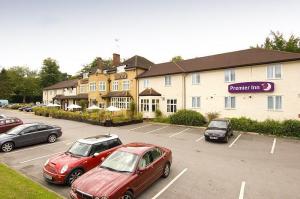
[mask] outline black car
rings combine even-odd
[[[206,129],[204,134],[205,138],[206,141],[213,140],[218,140],[223,141],[227,143],[229,139],[229,137],[233,135],[233,131],[231,125],[231,123],[229,119],[215,119],[211,121]]]
[[[16,148],[31,145],[45,142],[54,143],[57,139],[59,137],[62,135],[61,127],[48,125],[41,123],[29,123],[31,124],[26,124],[20,125],[0,135],[0,142],[1,150],[4,152],[9,152]]]
[[[27,107],[23,108],[23,111],[28,112],[32,112],[33,110],[33,108],[31,107]]]

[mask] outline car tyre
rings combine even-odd
[[[209,137],[205,136],[205,141],[209,141],[210,140]]]
[[[52,134],[48,136],[48,143],[53,143],[57,140],[57,136],[54,134]]]
[[[3,144],[2,143],[1,150],[4,152],[9,152],[13,150],[14,148],[14,144],[11,142],[7,142]]]
[[[66,184],[70,186],[71,186],[74,181],[84,173],[82,169],[74,169],[68,176],[66,180]]]
[[[170,172],[170,163],[169,162],[167,163],[166,164],[164,168],[162,177],[165,178],[167,178],[169,176]]]
[[[226,135],[224,139],[224,142],[227,143],[229,142],[229,135]]]
[[[123,195],[122,199],[133,199],[134,197],[132,192],[130,191],[126,191],[128,192],[125,192],[124,197]]]

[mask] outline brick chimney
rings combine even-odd
[[[114,67],[119,65],[120,63],[120,54],[114,53],[113,54],[113,59],[112,64]]]

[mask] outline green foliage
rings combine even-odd
[[[155,117],[158,118],[162,117],[163,115],[161,111],[162,110],[156,109],[155,112]]]
[[[167,117],[162,115],[162,116],[154,118],[153,120],[154,122],[165,123],[170,123],[170,117]]]
[[[10,99],[10,98],[13,93],[12,87],[12,83],[8,74],[7,70],[6,70],[3,68],[0,73],[0,99]]]
[[[84,65],[80,72],[87,73],[85,72],[89,72],[94,68],[98,67],[98,61],[102,63],[100,64],[106,67],[111,67],[112,65],[112,59],[102,59],[101,57],[97,57],[89,64]]]
[[[79,102],[79,106],[81,106],[83,111],[85,111],[88,106],[88,100],[80,100]]]
[[[207,117],[209,123],[210,121],[219,117],[219,113],[217,112],[209,112],[208,114],[207,112]]]
[[[136,105],[134,101],[133,100],[130,104],[129,111],[129,117],[131,118],[135,117],[133,116],[136,115]]]
[[[173,62],[178,62],[183,60],[184,59],[180,56],[175,56],[170,60]]]
[[[181,110],[171,115],[170,116],[170,123],[173,124],[185,125],[196,126],[201,126],[205,124],[206,122],[204,116],[198,112],[191,110]]]

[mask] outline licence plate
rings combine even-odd
[[[48,175],[49,174],[44,173],[44,177],[50,180],[52,180],[52,176]]]
[[[214,139],[214,140],[218,139],[218,137],[212,136],[210,136],[210,139]]]

